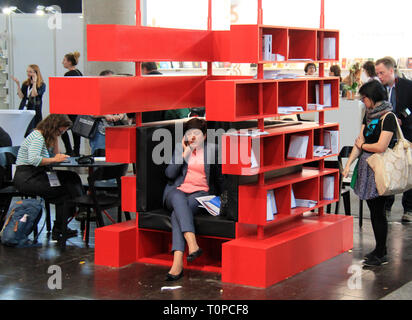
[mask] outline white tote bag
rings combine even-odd
[[[393,149],[387,148],[385,152],[381,153],[375,153],[367,159],[367,162],[374,172],[376,185],[377,190],[380,196],[387,195],[391,195],[404,192],[412,188],[412,158],[411,143],[405,139],[402,132],[397,120],[397,142]],[[389,113],[387,113],[382,120],[382,128],[384,120]]]

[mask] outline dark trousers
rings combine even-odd
[[[402,205],[404,209],[404,212],[407,212],[412,213],[412,189],[409,190],[403,193],[402,198]],[[386,196],[386,200],[385,207],[386,210],[390,211],[394,202],[395,198],[394,194],[390,196]]]
[[[386,242],[388,230],[388,225],[385,212],[385,205],[386,197],[382,196],[369,200],[367,200],[367,204],[369,208],[371,216],[371,221],[374,234],[376,242],[375,254],[380,258],[387,254]]]
[[[204,191],[195,192],[190,194],[187,194],[177,189],[173,189],[167,194],[165,203],[168,210],[172,211],[171,217],[172,229],[172,252],[176,250],[184,252],[185,246],[185,241],[183,233],[188,232],[195,232],[193,216],[198,212],[200,203],[195,198],[205,196],[209,194]]]
[[[70,209],[65,205],[66,200],[71,199],[84,194],[81,180],[79,176],[76,172],[71,171],[55,170],[61,186],[55,187],[51,187],[44,167],[36,167],[26,165],[28,166],[17,166],[14,178],[14,185],[19,191],[39,196],[45,199],[52,200],[56,207],[56,219],[54,227],[60,230],[65,222],[65,217],[69,215],[66,210]],[[70,208],[72,215],[74,212],[74,208]]]
[[[80,146],[81,136],[77,134],[70,130],[72,132],[73,142],[74,143],[73,148],[72,148],[68,132],[67,130],[61,137],[65,147],[67,153],[75,156],[79,155],[80,151]],[[74,123],[76,119],[77,115],[68,115],[71,121]]]

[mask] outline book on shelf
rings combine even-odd
[[[323,54],[323,58],[326,59],[330,59],[335,60],[336,58],[336,38],[331,37],[328,37],[324,38]]]
[[[256,157],[256,153],[253,147],[253,146],[252,144],[251,153],[251,168],[257,168],[259,167],[259,163]]]
[[[314,104],[309,103],[308,106],[308,111],[309,111],[324,110],[322,109],[326,106],[319,104],[316,103]]]
[[[264,34],[263,37],[263,59],[265,61],[271,61],[272,59],[272,35],[270,34]]]
[[[236,136],[249,136],[254,137],[262,135],[266,135],[269,133],[265,131],[261,131],[260,129],[241,129],[238,131],[231,131],[227,133],[227,135]]]
[[[291,188],[291,208],[296,208],[297,204],[296,203],[296,199],[294,193],[293,188]]]
[[[290,137],[290,141],[287,156],[288,159],[302,159],[306,158],[307,151],[309,139],[309,136],[303,135],[293,135]]]
[[[323,199],[326,200],[333,200],[334,198],[334,176],[325,176],[323,180]]]
[[[332,99],[331,97],[332,93],[331,84],[329,83],[325,83],[323,86],[323,107],[332,107]],[[319,84],[316,84],[316,104],[319,105],[320,105],[319,94]]]
[[[282,106],[278,106],[278,113],[281,114],[289,114],[299,112],[303,112],[304,110],[302,106],[286,106],[288,107]]]
[[[201,68],[201,62],[193,62],[193,68]]]
[[[308,199],[296,199],[296,206],[299,207],[304,207],[311,208],[316,206],[317,205],[317,201]]]
[[[316,157],[322,157],[327,155],[331,153],[331,150],[329,149],[327,149],[323,146],[314,146],[314,152],[313,156]]]
[[[267,193],[267,221],[270,221],[274,219],[274,215],[277,214],[277,210],[275,197],[274,192],[273,190],[269,190]]]
[[[324,133],[324,145],[326,149],[330,149],[332,154],[338,154],[339,152],[339,131],[335,130],[325,130]]]
[[[179,69],[180,67],[180,62],[173,62],[175,61],[171,62],[171,65],[173,69]]]
[[[211,215],[216,216],[220,214],[220,197],[213,195],[208,195],[210,196],[197,197],[196,200],[200,203],[200,207],[201,207],[207,210]],[[214,199],[217,198],[219,199]]]

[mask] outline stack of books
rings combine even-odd
[[[277,213],[277,210],[275,197],[274,192],[273,190],[269,190],[267,193],[267,221],[271,221],[274,219],[274,215],[278,214]]]

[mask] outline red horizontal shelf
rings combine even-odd
[[[339,78],[335,77],[309,78],[301,78],[292,79],[260,80],[241,79],[229,80],[210,80],[206,81],[206,116],[207,120],[216,121],[232,121],[232,122],[287,115],[330,110],[335,110],[339,108]],[[327,102],[321,99],[327,94],[321,95],[322,89],[326,92],[330,92],[330,103],[321,110],[309,110],[308,104],[323,104]],[[303,111],[299,111],[288,113],[279,113],[279,107],[295,107],[297,106],[302,107]]]
[[[139,112],[196,107],[205,106],[205,83],[207,76],[146,76],[144,77],[50,77],[50,113],[71,114],[103,115],[116,113]]]
[[[262,185],[255,183],[243,185],[239,186],[239,223],[253,224],[263,226],[268,226],[301,214],[308,211],[322,207],[330,203],[338,201],[338,191],[339,181],[338,177],[339,169],[327,169],[321,170],[304,168],[302,171],[296,173],[288,174],[268,180]],[[328,200],[323,200],[323,177],[332,175],[335,177],[334,184],[334,199]],[[266,216],[267,202],[267,191],[274,190],[276,202],[277,210],[273,220],[268,221]],[[291,190],[292,188],[296,199],[308,199],[318,201],[314,207],[301,207],[291,208]]]
[[[299,62],[323,60],[323,38],[335,38],[337,56],[333,59],[324,59],[328,61],[339,61],[339,30],[331,30],[274,26],[262,25],[232,25],[230,31],[216,31],[151,27],[116,25],[87,25],[88,51],[88,61],[95,61],[212,61],[229,61],[235,63],[250,63]],[[264,61],[262,53],[262,37],[265,33],[272,35],[272,52],[285,56],[285,61]],[[103,33],[105,41],[101,41]]]
[[[315,145],[320,146],[324,145],[323,136],[323,131],[327,129],[339,131],[339,124],[327,123],[322,125],[312,122],[303,122],[305,123],[295,125],[270,128],[264,128],[268,134],[256,137],[238,136],[230,134],[224,134],[222,137],[222,172],[226,174],[241,175],[248,176],[303,164],[314,161],[318,161],[330,157],[336,156],[338,154],[330,154],[320,157],[313,156],[313,150]],[[289,145],[289,140],[292,135],[308,135],[309,139],[306,157],[301,159],[288,159],[287,156]],[[256,164],[252,169],[252,148],[255,148],[254,153],[256,160]]]

